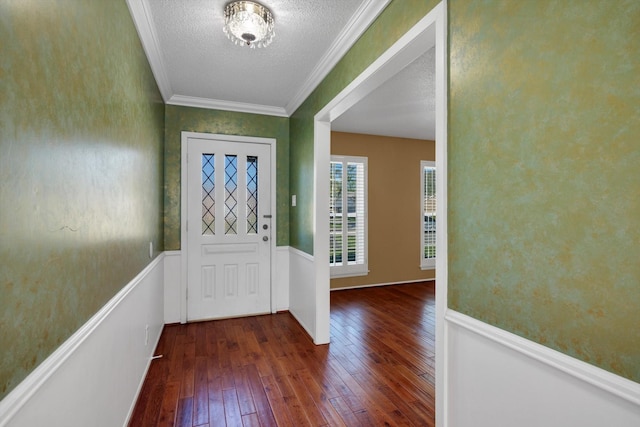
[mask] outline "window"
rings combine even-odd
[[[435,268],[436,250],[436,184],[435,177],[436,175],[435,162],[431,161],[421,161],[421,192],[422,228],[421,233],[422,237],[421,248],[421,269],[430,269]]]
[[[368,274],[367,255],[367,161],[367,157],[331,156],[330,168],[330,212],[329,237],[330,241],[329,258],[331,270],[331,277],[340,277],[362,275]]]

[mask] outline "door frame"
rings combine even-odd
[[[277,171],[276,166],[276,138],[271,138],[207,133],[182,131],[181,136],[181,182],[180,186],[181,192],[181,216],[180,220],[181,252],[180,299],[180,323],[187,323],[187,296],[188,260],[187,207],[187,188],[188,184],[187,169],[187,146],[189,138],[207,139],[213,142],[218,141],[223,141],[237,143],[255,143],[266,144],[270,146],[271,185],[270,190],[271,231],[270,248],[270,311],[275,314],[276,306],[276,293],[274,287],[275,280],[277,231],[276,192]]]

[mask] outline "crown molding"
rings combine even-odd
[[[284,108],[280,107],[229,101],[179,95],[173,95],[165,104],[192,107],[230,111],[265,115],[283,117],[289,117]]]
[[[149,63],[162,97],[165,102],[170,99],[173,93],[159,46],[158,41],[158,37],[153,25],[151,23],[151,18],[148,11],[147,0],[126,0],[131,15]]]
[[[166,104],[268,115],[283,117],[289,117],[307,98],[346,53],[392,0],[368,0],[364,1],[335,40],[297,92],[284,108],[280,107],[177,95],[172,90],[158,42],[158,36],[152,23],[147,0],[126,0],[129,9],[156,82]]]
[[[300,106],[347,52],[387,6],[391,0],[366,0],[358,9],[327,51],[320,60],[314,69],[293,98],[289,102],[284,108],[288,116],[294,113],[296,109]]]

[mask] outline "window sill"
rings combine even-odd
[[[361,272],[350,272],[338,273],[338,272],[330,274],[330,279],[345,278],[350,277],[367,276],[369,273],[368,269],[367,271]]]
[[[436,262],[435,258],[431,258],[428,260],[423,260],[421,265],[420,263],[420,270],[435,270],[436,268]]]

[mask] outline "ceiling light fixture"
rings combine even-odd
[[[274,37],[274,21],[273,16],[270,10],[258,3],[251,1],[233,1],[225,6],[224,14],[225,18],[225,24],[223,30],[229,39],[237,45],[249,46],[251,48],[259,48],[268,46],[272,41]]]

